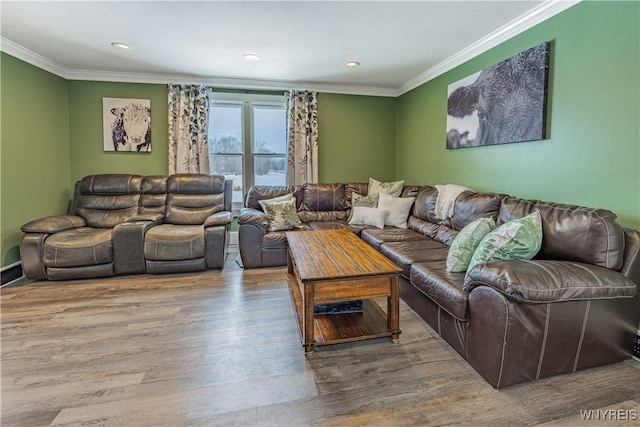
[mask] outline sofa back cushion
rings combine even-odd
[[[353,193],[357,193],[362,196],[368,195],[368,183],[345,183],[344,188],[345,186],[345,204],[347,209],[351,209],[353,207],[352,203],[353,197]]]
[[[88,227],[99,228],[111,228],[137,214],[141,188],[142,176],[126,174],[103,174],[87,176],[77,183],[73,204],[72,213],[82,217]]]
[[[292,193],[296,199],[296,207],[299,212],[302,202],[303,190],[303,186],[299,185],[289,186],[262,186],[258,185],[250,187],[245,199],[245,207],[255,209],[262,211],[262,208],[259,202],[262,200],[266,200]]]
[[[450,220],[449,218],[441,220],[435,217],[435,206],[438,194],[436,187],[426,186],[422,186],[417,192],[412,215],[418,219],[429,222],[436,225],[443,224],[450,226]]]
[[[300,212],[302,222],[328,221],[347,220],[348,217],[345,184],[341,183],[326,184],[324,183],[304,184],[302,205]]]
[[[532,200],[525,200],[507,196],[503,199],[497,223],[501,224],[516,218],[522,218],[537,209],[541,214],[543,234],[542,246],[536,258],[543,259],[562,260],[582,262],[596,265],[616,270],[622,266],[624,250],[624,234],[621,226],[615,221],[616,215],[608,210],[590,208]]]
[[[409,187],[405,188],[405,192],[415,194],[416,199],[408,223],[409,228],[426,235],[442,243],[450,245],[460,230],[473,221],[479,218],[497,218],[503,196],[502,194],[462,192],[455,201],[453,217],[441,219],[436,217],[435,210],[436,201],[438,196],[438,191],[435,187],[425,186],[416,189]]]
[[[165,213],[165,223],[184,225],[190,225],[203,224],[206,218],[213,214],[224,210],[225,202],[225,177],[221,175],[191,174],[176,174],[168,176],[167,185],[167,195]]]
[[[146,213],[150,212],[161,213],[165,213],[165,207],[167,191],[167,176],[161,175],[157,175],[153,176],[145,176],[142,181],[142,192],[140,200],[140,213]]]
[[[461,230],[467,225],[479,218],[490,218],[497,219],[501,204],[502,199],[504,195],[492,193],[482,193],[462,192],[455,201],[454,209],[454,213],[451,219],[451,227],[456,230]]]

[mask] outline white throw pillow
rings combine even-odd
[[[403,198],[391,196],[383,192],[379,193],[378,209],[386,210],[384,225],[393,226],[399,228],[407,228],[407,221],[409,213],[415,199],[414,197]]]
[[[383,228],[385,221],[385,211],[381,209],[368,207],[360,207],[358,206],[353,208],[352,212],[352,216],[350,220],[349,219],[349,224],[353,224],[366,225],[373,226],[379,228]]]

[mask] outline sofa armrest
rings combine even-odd
[[[225,226],[230,224],[233,220],[233,216],[232,212],[228,211],[222,211],[211,215],[206,219],[204,223],[204,227],[217,226]]]
[[[82,217],[73,215],[60,215],[56,216],[51,216],[37,219],[24,224],[20,229],[25,233],[39,233],[52,234],[67,230],[85,226],[86,225],[85,221]]]
[[[492,262],[478,265],[468,272],[464,285],[464,290],[471,293],[474,288],[481,286],[489,286],[515,302],[528,303],[546,303],[568,301],[625,298],[632,298],[637,294],[637,288],[635,283],[620,273],[606,268],[583,263],[563,261],[541,260],[512,260]]]
[[[144,215],[135,216],[139,220],[131,220],[116,225],[113,230],[112,240],[113,246],[114,268],[116,274],[140,274],[146,272],[144,253],[144,238],[147,231],[151,228],[162,223],[163,214],[150,214],[145,221]]]
[[[244,208],[240,210],[240,215],[238,218],[238,224],[241,225],[248,224],[253,225],[257,227],[262,230],[263,234],[266,234],[269,229],[270,222],[267,216],[264,212],[251,208]]]

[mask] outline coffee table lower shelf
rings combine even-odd
[[[357,313],[314,315],[314,346],[320,346],[387,337],[392,338],[392,332],[388,330],[386,313],[381,309],[375,301],[363,299],[363,312]],[[289,272],[288,279],[293,303],[297,318],[301,340],[304,345],[303,306],[302,295],[295,276]]]

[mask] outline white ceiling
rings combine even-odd
[[[289,88],[298,87],[335,92],[396,96],[576,3],[576,0],[498,1],[99,1],[2,1],[0,5],[2,50],[69,79],[108,80],[112,81],[205,83],[227,87],[266,88]],[[116,51],[110,44],[115,41],[124,42],[134,46],[133,52]],[[241,57],[245,53],[256,53],[262,57],[259,62],[247,62]],[[349,60],[359,61],[362,65],[353,71],[342,66]]]

